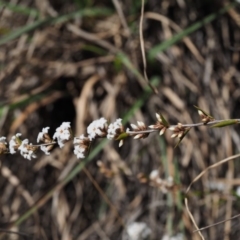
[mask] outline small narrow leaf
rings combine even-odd
[[[211,128],[220,127],[218,128],[228,126],[236,124],[239,124],[240,122],[237,120],[231,119],[229,120],[225,120],[215,124],[210,127],[213,127]]]
[[[162,122],[162,123],[165,127],[169,127],[169,123],[167,121],[163,116],[161,113],[160,115]]]
[[[213,117],[209,114],[197,106],[194,105],[194,106],[196,109],[202,111],[200,112],[204,112],[202,113],[209,117],[213,119],[215,118]]]
[[[175,148],[180,144],[183,139],[187,134],[190,130],[192,128],[190,128],[186,130],[183,135],[179,140],[177,144],[176,144],[174,148]]]
[[[124,132],[125,133],[121,133],[116,139],[117,140],[121,140],[126,138],[130,135],[128,133]]]

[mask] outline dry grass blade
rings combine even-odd
[[[211,169],[213,169],[223,164],[239,157],[240,157],[240,154],[237,154],[230,157],[224,159],[219,162],[212,165],[208,167],[203,171],[196,177],[194,179],[190,184],[187,189],[186,192],[186,194],[190,191],[191,187],[193,184],[194,183],[202,177],[205,173]],[[195,232],[197,231],[202,238],[203,240],[204,238],[200,231],[209,228],[211,226],[215,226],[216,225],[222,223],[226,223],[226,222],[231,220],[239,216],[240,215],[235,216],[224,221],[218,222],[220,223],[210,225],[210,226],[206,227],[199,229],[195,221],[193,216],[190,211],[188,205],[188,201],[186,197],[185,200],[185,205],[188,213],[194,225],[194,226],[198,229],[193,232]]]
[[[142,56],[144,71],[144,75],[145,79],[149,85],[155,93],[156,94],[158,93],[158,89],[157,91],[156,87],[152,86],[150,82],[149,81],[147,74],[147,65],[145,51],[144,45],[143,28],[144,11],[144,0],[142,0],[141,7],[141,14],[139,26],[140,43]]]
[[[121,52],[121,50],[117,48],[113,45],[106,41],[101,39],[97,36],[93,34],[87,32],[83,30],[72,24],[67,24],[69,25],[67,27],[69,31],[86,40],[94,43],[108,50],[112,53],[117,53]]]
[[[127,24],[127,22],[122,10],[121,6],[118,0],[112,0],[113,3],[117,11],[121,22],[124,28],[127,35],[128,36],[130,36],[131,32]]]
[[[87,104],[88,98],[94,85],[100,80],[100,76],[96,75],[92,75],[88,80],[87,78],[86,83],[83,88],[81,93],[80,97],[75,100],[75,105],[77,113],[76,120],[76,124],[77,128],[76,130],[76,134],[79,135],[84,128],[84,122],[88,105]]]
[[[29,238],[31,236],[29,234],[22,232],[21,232],[17,231],[19,232],[7,230],[5,229],[1,229],[0,227],[0,232],[3,232],[8,234],[12,234],[19,235],[20,236]]]
[[[231,156],[220,161],[219,162],[212,165],[208,167],[203,171],[196,177],[194,179],[189,185],[186,191],[186,195],[190,190],[190,189],[193,184],[194,183],[200,179],[205,173],[211,169],[215,168],[229,161],[237,158],[240,157],[240,154],[236,154],[236,155]]]
[[[194,231],[195,233],[197,231],[200,236],[202,239],[203,240],[205,240],[204,236],[202,235],[201,231],[198,230],[200,230],[197,225],[194,218],[189,209],[188,204],[188,200],[189,199],[185,198],[185,204],[187,212],[193,223],[197,230]]]
[[[195,232],[205,230],[209,228],[213,227],[217,225],[222,224],[228,221],[232,220],[236,218],[239,218],[240,216],[240,214],[238,214],[230,218],[216,223],[199,229],[192,231]],[[190,211],[189,213],[191,214]]]

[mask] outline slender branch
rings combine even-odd
[[[31,145],[34,147],[47,146],[57,144],[57,142],[53,141],[54,142],[41,144],[35,145]]]
[[[240,119],[225,119],[223,120],[214,120],[207,123],[199,122],[201,123],[186,124],[182,124],[182,127],[190,128],[195,127],[204,126],[209,127],[214,125],[215,124],[227,121],[229,120],[230,121],[236,121],[236,123],[240,123]],[[127,133],[131,135],[140,134],[152,133],[153,132],[159,131],[159,129],[145,129],[147,130],[131,131],[127,131]],[[178,126],[179,125],[170,125],[169,128],[174,128]]]

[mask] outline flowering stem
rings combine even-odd
[[[187,127],[187,128],[203,126],[207,126],[209,127],[215,124],[227,121],[236,121],[236,123],[240,123],[240,119],[225,119],[223,120],[214,120],[207,123],[199,122],[201,123],[186,124],[182,124],[182,127]],[[148,130],[136,131],[128,131],[127,133],[131,135],[140,134],[150,133],[155,132],[160,130],[157,129],[146,129]],[[170,125],[169,128],[174,128],[178,126],[179,125]]]

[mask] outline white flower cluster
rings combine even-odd
[[[57,141],[61,149],[63,147],[65,142],[68,140],[70,140],[71,136],[70,130],[71,126],[70,128],[70,122],[63,122],[61,126],[57,128],[55,134],[53,135],[53,139],[57,139]]]
[[[21,136],[21,133],[17,133],[14,137],[13,135],[9,143],[9,150],[11,154],[15,154],[16,152],[16,151],[20,145],[19,146],[20,141],[19,137]]]
[[[49,143],[52,141],[51,140],[48,134],[48,129],[49,131],[50,127],[46,127],[41,130],[43,131],[39,133],[37,138],[37,142]],[[50,147],[54,145],[46,145],[42,144],[40,147],[40,148],[46,155],[50,155],[49,149],[50,150],[52,149],[48,147],[50,146]],[[46,141],[46,139],[49,139],[50,141]]]
[[[50,127],[46,127],[38,134],[37,141],[38,145],[34,145],[27,139],[21,140],[21,133],[17,133],[16,135],[12,137],[9,143],[9,149],[7,146],[6,137],[0,137],[0,154],[7,154],[5,153],[15,154],[18,150],[24,158],[30,160],[37,157],[35,154],[38,149],[40,149],[47,155],[49,155],[55,143],[55,138],[60,148],[62,148],[66,142],[72,139],[72,134],[70,122],[63,122],[60,127],[57,128],[52,138],[48,134]],[[118,119],[114,122],[108,125],[107,121],[104,117],[94,121],[87,127],[87,136],[83,135],[83,134],[78,137],[75,137],[73,142],[74,146],[74,154],[79,158],[85,158],[87,154],[90,147],[92,141],[97,138],[101,138],[106,137],[111,140],[118,140],[118,138],[124,131],[122,123],[122,119]],[[123,140],[119,138],[120,142],[119,146],[123,145]]]
[[[122,131],[123,127],[121,123],[122,119],[118,119],[113,123],[108,126],[107,120],[105,118],[101,118],[97,120],[95,120],[91,123],[89,125],[87,128],[87,132],[88,136],[87,137],[83,135],[83,134],[78,137],[74,138],[74,153],[77,157],[78,158],[85,158],[90,146],[91,142],[96,138],[101,138],[106,137],[109,139],[116,139]],[[120,141],[120,146],[122,143],[122,141]]]
[[[120,119],[118,119],[113,123],[110,124],[108,128],[107,134],[107,138],[111,140],[115,139],[118,134],[119,130],[121,130],[123,126],[122,125],[122,119],[118,118]]]
[[[46,127],[41,130],[43,131],[39,133],[37,138],[37,142],[41,142],[41,144],[39,145],[33,145],[31,142],[30,144],[28,139],[21,140],[23,139],[19,138],[21,137],[21,133],[17,133],[16,135],[12,136],[11,140],[9,142],[9,148],[7,148],[7,146],[6,137],[0,137],[0,154],[8,154],[6,153],[14,154],[18,151],[19,151],[21,155],[25,158],[29,160],[36,157],[35,153],[39,148],[47,155],[51,154],[48,152],[52,149],[55,143],[51,138],[48,133],[49,127]],[[53,137],[54,139],[56,138],[59,145],[62,148],[67,141],[71,139],[71,133],[70,122],[64,122],[61,126],[57,128],[55,133]]]
[[[7,153],[8,150],[6,146],[7,144],[6,140],[5,142],[6,138],[7,137],[0,137],[0,154],[4,154]]]
[[[7,144],[6,140],[5,142],[6,138],[6,137],[0,137],[0,143]]]
[[[104,118],[100,118],[100,119],[93,121],[87,128],[87,130],[88,136],[91,141],[97,137],[104,137],[106,134],[107,124],[107,120]]]
[[[11,154],[15,154],[17,150],[19,150],[21,155],[25,158],[29,160],[31,160],[31,158],[36,158],[36,155],[34,153],[36,149],[37,148],[30,143],[29,145],[29,140],[27,139],[21,140],[20,138],[21,134],[19,133],[16,134],[16,135],[12,137],[9,143],[9,151]]]
[[[29,160],[31,160],[31,158],[35,158],[37,157],[34,153],[34,148],[31,147],[34,146],[30,143],[29,145],[29,141],[30,140],[26,139],[25,140],[24,139],[18,149],[19,150],[21,155],[25,158]]]
[[[160,175],[159,170],[154,170],[150,173],[149,177],[150,183],[150,185],[154,187],[158,187],[162,192],[163,193],[167,193],[168,191],[168,189],[170,189],[174,186],[174,182],[172,177],[170,176],[166,179],[161,179]]]
[[[128,240],[145,240],[150,239],[150,237],[152,232],[148,225],[146,223],[142,222],[133,222],[129,224],[126,229],[127,237]]]
[[[85,155],[89,147],[90,143],[90,140],[87,136],[86,138],[83,134],[78,138],[74,137],[74,153],[77,157],[78,158],[85,158]]]

